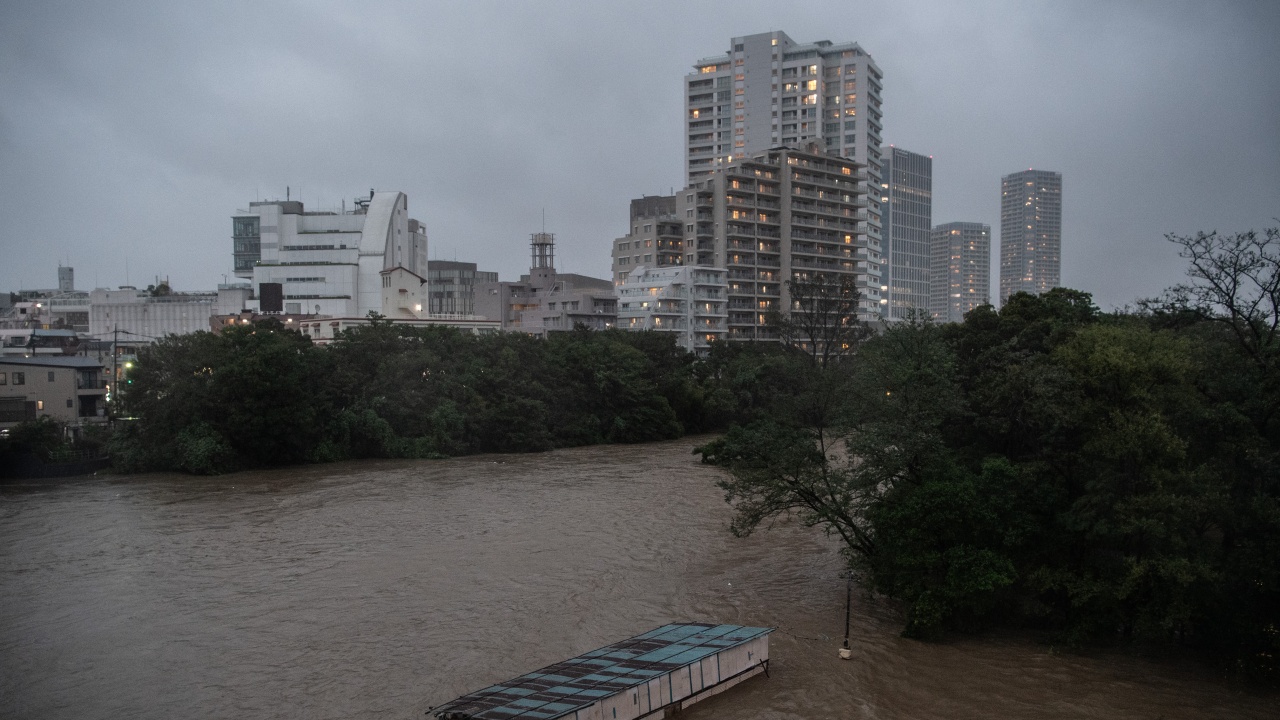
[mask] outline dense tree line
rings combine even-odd
[[[1191,266],[1189,282],[1131,312],[1101,314],[1086,293],[1059,288],[1041,296],[1015,295],[998,311],[986,305],[958,324],[941,326],[917,318],[862,341],[856,353],[822,360],[798,342],[789,359],[792,392],[769,412],[699,449],[705,459],[732,471],[722,485],[736,510],[733,530],[744,535],[774,517],[790,514],[843,538],[850,562],[875,589],[904,602],[907,635],[920,636],[1014,622],[1067,642],[1171,642],[1196,648],[1238,671],[1276,684],[1280,675],[1280,472],[1280,234],[1174,237]]]
[[[215,473],[253,467],[371,457],[432,457],[487,452],[522,452],[596,443],[653,441],[721,426],[731,414],[727,394],[710,392],[691,355],[679,349],[668,335],[646,333],[574,331],[542,340],[516,333],[479,337],[446,328],[409,328],[382,321],[347,331],[328,347],[314,346],[309,339],[270,320],[211,333],[169,336],[142,350],[125,386],[124,409],[134,419],[122,422],[112,444],[114,463],[123,470],[173,469],[194,473]]]

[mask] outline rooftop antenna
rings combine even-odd
[[[545,208],[546,207],[542,208],[542,231],[544,234],[546,230],[545,221]]]
[[[286,186],[286,201],[290,200],[291,192],[291,188],[288,186]]]

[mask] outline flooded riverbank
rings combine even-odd
[[[694,619],[773,627],[771,678],[758,678],[689,710],[689,718],[1115,718],[1273,718],[1274,699],[1240,692],[1193,665],[1122,656],[1065,654],[1021,637],[988,637],[927,644],[903,639],[891,610],[854,591],[853,661],[837,660],[844,620],[844,585],[837,548],[815,530],[788,526],[736,540],[725,529],[730,514],[714,484],[718,470],[698,464],[689,439],[661,444],[581,448],[534,455],[469,457],[455,460],[358,462],[200,478],[167,474],[0,487],[0,716],[8,718],[399,718],[422,717],[432,704],[668,622]]]

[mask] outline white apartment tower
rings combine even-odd
[[[815,142],[828,154],[856,161],[864,166],[870,183],[879,186],[881,174],[881,107],[882,73],[872,59],[856,42],[835,44],[826,40],[799,45],[781,30],[733,38],[726,53],[699,61],[685,78],[686,170],[689,185],[731,161],[780,146],[800,148]],[[880,233],[879,193],[868,193],[869,234],[879,241]]]
[[[1062,175],[1057,172],[1030,169],[1002,177],[1001,199],[1000,270],[999,286],[1001,304],[1015,292],[1027,292],[1034,295],[1042,294],[1060,285],[1062,209]]]
[[[903,320],[913,309],[928,313],[930,305],[930,284],[932,217],[931,211],[932,157],[890,146],[883,156],[883,176],[881,186],[881,204],[884,265],[882,275],[886,290],[883,307],[886,320]]]
[[[990,302],[990,225],[974,222],[950,222],[935,227],[932,232],[932,252],[930,294],[930,310],[939,322],[961,322],[970,310]]]

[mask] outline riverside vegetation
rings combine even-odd
[[[1190,264],[1189,282],[1131,311],[1103,314],[1086,293],[1065,289],[1010,298],[1000,310],[980,307],[959,324],[938,325],[917,317],[874,334],[854,319],[856,291],[820,278],[790,284],[797,308],[774,322],[784,342],[768,346],[717,344],[706,359],[694,359],[661,334],[575,331],[540,340],[513,333],[476,338],[446,329],[408,329],[381,321],[349,331],[325,349],[274,322],[165,339],[141,352],[125,398],[132,420],[112,439],[113,458],[121,469],[212,473],[259,466],[366,457],[426,457],[482,452],[519,452],[604,442],[641,442],[728,428],[725,434],[698,449],[705,461],[728,469],[722,486],[735,510],[732,531],[742,535],[789,515],[840,536],[852,567],[875,589],[903,602],[908,636],[1017,623],[1065,643],[1148,642],[1187,645],[1235,673],[1276,684],[1280,673],[1280,358],[1280,232],[1173,237]]]

